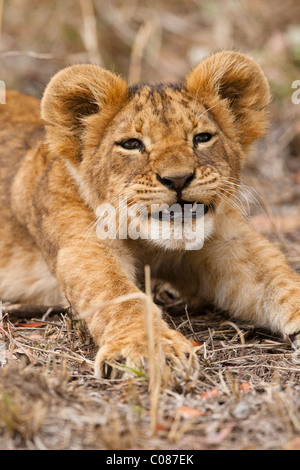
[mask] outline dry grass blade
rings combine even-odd
[[[245,340],[243,332],[240,329],[234,322],[230,321],[226,321],[221,323],[221,326],[225,325],[229,325],[233,327],[237,332],[240,339],[242,345],[244,346],[245,344]]]
[[[145,308],[145,325],[148,344],[148,358],[149,376],[150,398],[150,422],[151,432],[153,435],[156,431],[157,425],[158,409],[161,381],[160,370],[159,366],[156,362],[157,358],[157,352],[159,349],[159,337],[158,339],[159,331],[156,335],[155,326],[156,320],[154,316],[151,289],[151,277],[150,266],[146,265],[145,268],[145,291],[146,295]]]
[[[132,85],[140,81],[141,77],[142,61],[145,49],[147,45],[151,36],[154,32],[157,27],[157,22],[152,19],[143,24],[136,35],[133,45],[132,50],[130,61],[130,66],[128,76],[128,81],[130,85]]]
[[[95,313],[96,309],[100,311],[105,308],[109,306],[128,301],[128,300],[132,300],[137,299],[145,300],[145,295],[142,293],[133,293],[131,294],[127,294],[120,296],[108,301],[103,302],[100,304],[96,306],[92,307],[87,311],[85,313],[86,316]]]
[[[85,363],[91,366],[94,366],[94,362],[87,359],[83,357],[77,357],[73,355],[62,353],[58,351],[54,351],[47,349],[47,350],[29,345],[30,349],[41,352],[59,357],[73,361],[81,364]]]
[[[1,38],[2,30],[3,16],[3,12],[4,0],[0,0],[0,36]]]
[[[79,0],[82,13],[83,23],[83,30],[81,34],[85,46],[89,56],[89,60],[93,63],[103,66],[103,61],[100,52],[98,44],[98,39],[97,22],[94,7],[93,0]]]

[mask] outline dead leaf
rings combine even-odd
[[[206,412],[193,408],[182,406],[176,410],[176,413],[181,415],[184,417],[196,417],[203,416],[207,413]]]
[[[159,431],[170,431],[171,425],[169,422],[164,422],[166,423],[158,423],[156,427],[156,430]]]
[[[290,441],[284,446],[284,450],[300,450],[300,436],[298,436]]]
[[[250,384],[249,379],[248,381],[241,383],[239,387],[241,391],[248,391],[252,389],[251,385]]]
[[[218,396],[219,395],[219,391],[216,389],[214,389],[203,393],[201,396],[202,399],[204,399]]]
[[[25,328],[38,328],[43,327],[47,324],[44,322],[35,322],[27,323],[17,322],[13,324],[16,328],[20,327]]]
[[[193,339],[194,338],[190,338],[190,341],[194,347],[199,347],[201,344]]]

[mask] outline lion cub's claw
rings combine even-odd
[[[129,338],[118,343],[112,343],[106,344],[99,349],[95,361],[95,376],[99,378],[114,379],[125,379],[135,376],[149,377],[148,351],[147,344],[139,342],[136,338]],[[196,375],[198,368],[198,362],[197,357],[190,342],[179,333],[174,330],[168,329],[162,337],[160,343],[156,349],[154,360],[156,365],[159,369],[161,378],[164,384],[169,386],[174,382],[183,381],[192,378]]]

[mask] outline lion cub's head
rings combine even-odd
[[[191,233],[200,219],[204,221],[204,236],[213,232],[215,214],[231,205],[236,196],[241,168],[246,150],[253,141],[265,133],[265,109],[269,99],[269,90],[267,82],[260,68],[254,60],[240,53],[224,51],[211,56],[194,68],[181,85],[165,84],[154,85],[142,84],[129,88],[123,79],[99,67],[91,65],[77,65],[62,70],[49,83],[42,101],[42,116],[46,123],[48,144],[51,152],[65,160],[67,169],[78,184],[82,197],[98,216],[103,203],[109,203],[116,211],[119,234],[124,237],[124,210],[138,209],[134,216],[139,224],[140,236],[154,241],[168,248],[186,248],[189,235],[178,236],[184,223],[189,220]],[[165,237],[166,228],[171,228],[170,238]]]

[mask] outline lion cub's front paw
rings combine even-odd
[[[143,373],[148,377],[148,347],[142,330],[138,335],[136,331],[133,334],[116,342],[106,344],[99,349],[95,362],[95,376],[105,378],[126,378],[131,377],[135,373],[139,374]],[[156,365],[159,369],[164,384],[170,384],[175,380],[186,380],[194,376],[198,368],[198,361],[192,345],[184,336],[176,331],[164,326],[161,332],[160,338],[156,348],[154,359]]]

